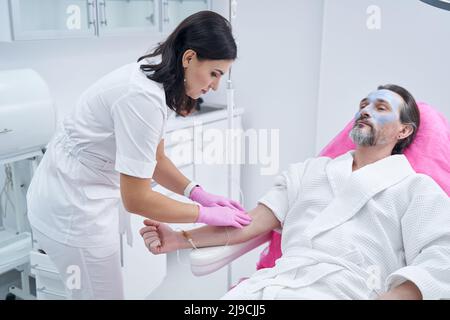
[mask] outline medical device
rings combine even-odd
[[[234,91],[232,79],[232,68],[230,67],[227,83],[227,110],[228,136],[229,137],[227,145],[228,151],[227,153],[231,159],[229,159],[227,168],[228,176],[228,197],[231,199],[233,196],[233,167],[234,155],[233,134],[234,122],[233,124],[234,110]],[[233,21],[236,17],[237,13],[237,0],[229,0],[229,21],[232,26]],[[227,285],[230,289],[232,285],[232,268],[231,264],[227,264]]]
[[[441,9],[450,11],[450,0],[419,0],[425,3]]]
[[[2,218],[0,222],[0,274],[16,269],[21,272],[21,280],[22,288],[11,287],[9,291],[9,298],[34,299],[30,292],[29,281],[30,271],[29,254],[33,247],[31,234],[27,218],[26,196],[27,184],[36,168],[44,149],[55,129],[55,113],[48,87],[44,81],[35,71],[27,69],[0,71],[0,169],[5,171],[4,181],[0,181],[0,214]],[[13,227],[6,226],[4,219],[9,213],[16,219]]]

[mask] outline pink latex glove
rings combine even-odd
[[[237,228],[242,228],[247,225],[252,221],[251,217],[243,211],[238,210],[234,208],[233,209],[226,207],[214,206],[216,207],[207,207],[199,206],[199,214],[197,222],[203,223],[214,226],[231,226]]]
[[[239,203],[235,201],[222,196],[211,194],[203,190],[200,186],[195,186],[192,190],[189,198],[194,201],[197,202],[203,206],[208,207],[213,207],[217,206],[226,207],[233,209],[236,209],[242,211],[246,211]]]

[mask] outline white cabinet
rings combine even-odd
[[[228,176],[227,165],[221,156],[216,157],[217,153],[225,154],[226,145],[222,143],[225,138],[227,126],[227,119],[221,118],[202,124],[201,119],[195,122],[195,126],[168,132],[165,139],[166,153],[177,166],[181,165],[180,169],[188,178],[196,180],[200,184],[209,192],[227,196],[228,189]],[[228,268],[223,268],[214,273],[200,277],[194,276],[191,271],[189,257],[190,249],[166,254],[167,270],[165,278],[157,288],[149,295],[147,299],[217,299],[224,295],[227,290]],[[239,200],[240,180],[240,165],[236,164],[233,171],[233,177],[234,187],[233,198]],[[190,200],[157,186],[155,190],[171,197],[176,200],[190,202]],[[197,224],[170,224],[173,229],[182,229],[186,230],[201,226]],[[241,128],[241,117],[235,116],[235,128]],[[192,165],[185,165],[191,160]]]
[[[213,163],[214,160],[227,159],[226,149],[216,148],[219,144],[226,145],[224,141],[220,141],[220,137],[224,137],[227,130],[227,121],[223,120],[202,125],[203,129],[201,134],[202,140],[200,147],[203,153],[203,160],[195,164],[195,174],[196,180],[204,186],[206,190],[217,194],[228,195],[228,165],[226,163]],[[243,277],[248,277],[256,271],[256,265],[259,258],[260,254],[267,245],[267,243],[257,248],[233,261],[231,271],[231,284],[236,285]],[[243,145],[243,140],[236,139],[234,142],[234,148],[235,152],[233,153],[235,160],[232,171],[232,198],[243,203],[241,188],[240,173],[241,168],[240,163],[244,154]],[[234,128],[237,130],[242,129],[242,121],[240,115],[234,119]],[[221,152],[223,157],[215,157],[214,152]],[[218,271],[223,272],[228,269],[224,268]]]
[[[131,216],[131,229],[134,239],[132,248],[125,243],[122,244],[123,256],[123,265],[122,269],[124,286],[124,291],[125,299],[146,299],[151,292],[155,291],[155,288],[162,283],[170,269],[175,267],[171,262],[171,257],[178,257],[176,252],[167,255],[154,255],[149,252],[139,234],[139,230],[144,226],[143,223],[144,217],[133,214]],[[161,186],[157,185],[154,190],[179,201],[191,202],[190,200],[177,195]],[[192,165],[181,168],[179,169],[185,176],[192,177],[194,170]],[[176,229],[177,225],[171,226]]]
[[[190,268],[190,262],[189,257],[190,249],[171,252],[163,256],[166,260],[166,270],[165,275],[158,287],[153,290],[147,292],[147,299],[167,300],[190,299],[188,300],[205,299],[218,299],[227,291],[227,270],[223,269],[213,274],[199,278],[193,275]],[[153,189],[179,201],[191,203],[192,201],[184,197],[169,191],[160,186],[158,186]],[[191,224],[170,224],[171,228],[175,230],[188,230],[202,225],[193,223]],[[190,165],[179,169],[186,176],[192,179],[194,176],[194,166]],[[151,273],[147,275],[151,277],[155,276],[160,280],[160,274],[155,274]]]
[[[97,0],[98,16],[99,35],[142,34],[150,32],[159,32],[159,5],[159,1],[155,0]]]
[[[0,0],[0,42],[9,42],[12,40],[12,36],[10,23],[9,14],[8,0]]]
[[[38,0],[0,0],[0,41],[23,40],[51,39],[91,37],[114,35],[145,35],[162,32],[166,33],[172,31],[178,23],[188,16],[198,11],[211,9],[211,0]]]
[[[165,153],[178,168],[181,168],[188,165],[193,164],[194,160],[194,132],[193,127],[190,127],[178,130],[168,133],[165,138]],[[189,176],[190,179],[194,176]]]
[[[36,281],[36,296],[38,300],[60,300],[67,299],[67,295],[65,289],[64,283],[56,267],[47,255],[43,253],[36,251],[30,251],[30,257],[31,273],[34,277]]]
[[[234,145],[235,153],[227,152],[227,119],[205,124],[203,124],[201,132],[202,141],[200,145],[201,153],[196,153],[197,159],[195,159],[195,178],[204,188],[210,192],[223,195],[228,197],[228,170],[230,170],[229,162],[228,158],[238,154],[237,150],[239,146],[238,141],[234,141]],[[232,193],[231,198],[238,201],[242,201],[241,197],[240,180],[240,166],[237,157],[231,168],[232,172],[231,187]],[[234,124],[234,128],[238,129],[242,128],[241,117],[235,117]]]
[[[159,30],[158,16],[159,9],[158,0],[38,0],[11,0],[11,13],[13,25],[13,34],[15,40],[49,39],[79,37],[90,37],[110,35],[137,34],[147,32],[155,32]]]
[[[163,16],[162,21],[162,27],[164,32],[170,32],[183,20],[190,15],[196,12],[211,9],[211,0],[162,0],[162,12]]]
[[[10,0],[11,16],[14,40],[52,39],[59,38],[84,37],[94,37],[97,33],[97,24],[95,1],[79,0]]]
[[[217,141],[218,137],[224,137],[227,130],[227,121],[224,120],[203,125],[201,150],[203,151],[203,160],[201,164],[196,164],[196,178],[208,191],[219,194],[228,195],[228,166],[223,163],[211,163],[215,156],[210,157],[215,151],[223,152],[222,157],[217,157],[217,159],[221,158],[226,159],[227,157],[225,150],[215,149],[218,144],[225,144],[225,141]],[[267,245],[267,243],[257,248],[233,261],[231,272],[231,284],[236,285],[243,277],[248,277],[256,271],[256,265],[259,258],[260,254]],[[236,139],[234,142],[234,156],[237,162],[233,165],[232,174],[232,198],[244,204],[241,189],[240,172],[241,166],[238,164],[244,159],[240,158],[245,154],[243,148],[243,141]],[[234,126],[237,129],[242,129],[242,124],[241,117],[235,117]]]
[[[133,214],[131,216],[131,228],[134,240],[132,248],[125,243],[122,244],[123,252],[122,256],[123,262],[122,270],[124,290],[124,296],[126,300],[131,299],[135,300],[144,299],[159,285],[166,275],[166,257],[163,255],[154,255],[149,252],[141,238],[139,231],[143,226],[144,217]],[[125,242],[125,237],[122,238]]]

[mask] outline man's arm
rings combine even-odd
[[[241,229],[227,227],[226,231],[224,227],[214,227],[206,226],[189,231],[188,233],[196,247],[202,247],[224,245],[228,243],[229,245],[241,243],[277,228],[280,228],[280,224],[271,210],[260,203],[257,207],[250,211],[249,214],[252,218],[252,222],[247,226]],[[181,248],[191,248],[191,244],[184,240],[182,243],[183,247]]]
[[[396,288],[407,282],[412,282],[420,291],[421,297],[425,300],[432,300],[446,298],[450,298],[450,279],[447,275],[450,268],[450,238],[449,234],[450,218],[449,213],[450,203],[450,199],[442,190],[437,188],[433,190],[433,184],[428,184],[430,194],[418,194],[413,196],[409,203],[408,208],[401,219],[401,231],[406,265],[396,270],[389,274],[386,280],[386,286],[394,292]]]
[[[187,232],[188,237],[192,239],[193,244],[198,248],[202,247],[238,244],[246,241],[277,228],[280,228],[280,223],[270,209],[260,203],[258,206],[248,213],[252,218],[252,222],[247,226],[241,228],[243,229],[206,226],[191,230]],[[168,226],[164,224],[150,220],[146,220],[147,227],[142,228],[140,232],[144,240],[147,247],[152,253],[157,254],[164,253],[180,249],[192,248],[192,244],[184,237],[182,231],[174,231]]]
[[[387,292],[378,297],[379,300],[422,300],[422,295],[419,289],[418,288],[413,282],[409,281],[405,281],[405,282],[394,288],[393,288]]]

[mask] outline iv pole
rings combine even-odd
[[[227,157],[228,162],[227,166],[228,180],[228,196],[231,200],[233,196],[233,172],[234,150],[233,139],[234,117],[234,90],[233,86],[231,72],[232,70],[230,66],[227,83],[227,114],[228,126],[227,135],[228,139],[227,147],[228,153]],[[236,17],[237,4],[237,0],[229,0],[229,21],[231,25]],[[227,266],[227,285],[230,289],[232,285],[232,266],[230,262]]]

